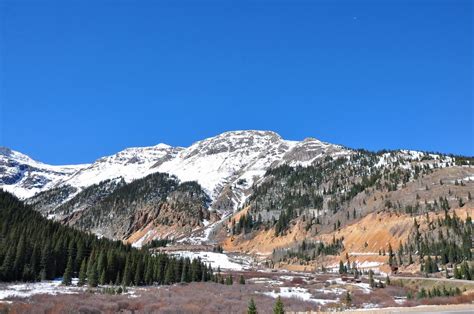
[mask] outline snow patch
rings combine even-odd
[[[286,298],[295,298],[303,301],[307,301],[316,303],[324,305],[324,304],[338,302],[338,299],[334,300],[324,299],[319,299],[313,298],[312,294],[306,288],[296,287],[280,287],[279,292],[274,290],[270,292],[263,292],[262,294],[275,298],[279,297]]]

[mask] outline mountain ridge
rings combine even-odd
[[[3,147],[0,154],[0,187],[21,197],[44,216],[90,232],[121,240],[137,239],[141,243],[165,236],[207,240],[210,233],[209,225],[229,217],[238,210],[250,206],[251,217],[245,229],[264,224],[268,228],[275,227],[276,235],[284,234],[288,228],[288,223],[301,216],[327,216],[325,224],[318,228],[314,222],[309,228],[328,229],[345,220],[341,213],[356,208],[363,215],[389,204],[385,198],[408,183],[447,167],[451,175],[438,180],[466,180],[474,175],[471,171],[473,162],[470,158],[458,157],[408,150],[372,152],[356,150],[310,138],[299,141],[290,141],[271,131],[244,130],[226,132],[194,143],[187,147],[174,147],[164,144],[146,147],[131,147],[109,156],[101,157],[92,163],[75,166],[49,166],[18,152]],[[415,200],[405,203],[419,194],[412,190],[408,198],[396,202],[396,207],[409,206],[419,208]],[[382,192],[375,203],[365,195]],[[124,197],[128,193],[134,194],[142,190],[140,199]],[[158,191],[170,187],[174,190],[164,194]],[[169,179],[156,181],[164,174]],[[444,190],[435,196],[445,196]],[[455,187],[465,195],[464,189]],[[197,237],[196,231],[205,235]],[[428,185],[419,188],[428,190]],[[437,183],[433,179],[429,184]]]
[[[275,132],[271,131],[249,130],[228,131],[212,137],[198,141],[187,147],[175,147],[162,143],[152,146],[127,148],[112,155],[102,157],[89,164],[55,166],[46,164],[35,160],[26,155],[4,147],[0,156],[0,187],[23,199],[29,198],[40,192],[67,185],[72,186],[78,192],[87,187],[104,181],[121,177],[127,182],[142,178],[149,174],[156,172],[163,172],[175,175],[182,181],[198,181],[213,198],[218,198],[221,191],[232,181],[243,179],[251,182],[253,176],[261,176],[274,162],[291,162],[295,159],[284,155],[290,152],[293,148],[303,146],[310,142],[321,146],[328,145],[334,149],[342,149],[342,146],[325,143],[315,139],[300,141],[291,141],[285,140]],[[308,162],[308,156],[298,156],[295,161]],[[233,200],[235,207],[243,201],[241,196]],[[216,163],[220,163],[218,168],[214,167]]]

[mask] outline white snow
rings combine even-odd
[[[232,260],[227,254],[214,252],[202,251],[198,252],[188,251],[176,251],[174,252],[170,252],[171,255],[190,258],[190,259],[199,258],[206,264],[211,264],[212,269],[216,269],[219,267],[223,270],[235,270],[239,271],[250,267],[247,261],[239,259],[240,263],[237,262],[237,259]]]
[[[373,262],[367,261],[365,261],[361,263],[359,261],[355,261],[357,268],[377,268],[383,264],[383,263],[377,262],[371,261]]]
[[[0,183],[0,188],[12,193],[21,199],[25,199],[33,196],[37,193],[53,188],[58,182],[80,170],[87,166],[82,164],[78,165],[49,165],[34,160],[28,156],[19,152],[6,148],[0,147],[0,169],[3,177],[12,177],[19,176],[19,180],[13,184],[4,184]]]
[[[350,285],[358,287],[365,293],[367,294],[371,292],[372,290],[370,287],[370,285],[366,283],[355,283],[343,281],[341,278],[336,278],[335,281],[337,284],[342,285]]]
[[[24,298],[39,294],[50,294],[54,295],[59,294],[75,294],[80,292],[84,290],[85,288],[74,286],[62,286],[60,278],[59,280],[37,282],[33,283],[21,283],[5,284],[5,286],[2,285],[0,291],[0,300],[9,298],[16,297]],[[73,284],[77,284],[77,279],[73,279]]]
[[[275,298],[279,296],[283,298],[295,298],[304,301],[308,301],[317,303],[322,304],[337,302],[338,300],[323,299],[319,299],[313,298],[312,294],[307,289],[299,287],[279,287],[279,291],[263,292],[262,294]]]
[[[462,179],[464,181],[474,181],[474,176],[468,176]]]
[[[137,241],[132,244],[132,247],[139,248],[141,248],[144,242],[148,240],[152,240],[154,236],[155,233],[154,230],[149,230],[148,232]]]
[[[282,285],[283,283],[282,281],[270,279],[271,278],[260,277],[257,277],[253,278],[247,279],[247,282],[249,282],[257,284],[266,284],[267,286]]]

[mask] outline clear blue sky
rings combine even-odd
[[[54,164],[90,162],[101,156],[114,153],[126,147],[152,145],[162,142],[183,146],[227,130],[244,129],[266,129],[276,131],[285,138],[297,140],[310,136],[351,147],[374,150],[404,148],[474,155],[473,111],[473,9],[471,1],[284,1],[81,1],[0,0],[0,110],[0,144],[24,152],[39,160]]]

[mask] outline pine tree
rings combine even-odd
[[[245,282],[245,279],[243,275],[240,275],[239,282],[239,284],[243,284],[244,286]]]
[[[16,247],[12,246],[7,250],[6,256],[4,258],[1,269],[0,270],[0,279],[7,281],[14,279],[12,275],[13,271],[13,266],[15,255],[15,248]]]
[[[43,249],[41,255],[41,263],[40,261],[41,269],[41,275],[40,273],[41,280],[47,280],[52,279],[54,275],[53,272],[53,268],[51,256],[52,255],[50,242],[48,241],[44,244]]]
[[[107,281],[106,264],[107,266],[106,256],[104,251],[101,251],[98,258],[96,268],[97,266],[97,273],[100,274],[100,281],[99,279],[100,284],[104,285]],[[103,274],[103,278],[102,277]]]
[[[86,259],[83,259],[81,263],[79,274],[79,279],[78,284],[79,286],[83,286],[86,282],[87,273],[86,269],[87,269]]]
[[[130,286],[131,281],[130,264],[131,262],[129,257],[127,257],[124,270],[122,282],[122,285],[125,286],[125,287]]]
[[[14,276],[15,278],[21,277],[21,273],[23,270],[26,258],[26,246],[25,239],[23,235],[21,235],[20,240],[17,245],[16,254],[13,266],[13,270]]]
[[[100,274],[99,281],[100,286],[101,285],[105,285],[107,283],[106,278],[106,271],[104,268]]]
[[[371,288],[375,288],[375,285],[374,274],[372,270],[369,270],[369,284]]]
[[[96,264],[91,257],[89,260],[87,268],[87,282],[90,288],[91,287],[97,287],[98,283],[98,276]]]
[[[278,296],[276,302],[274,306],[273,313],[276,314],[283,314],[285,313],[284,308],[283,302],[282,301],[280,297],[281,296]]]
[[[120,272],[121,271],[117,272],[117,275],[115,281],[115,285],[117,286],[121,284],[121,276]]]
[[[137,264],[137,269],[136,267],[134,282],[137,286],[141,284],[142,280],[142,269],[140,260]],[[173,281],[174,283],[174,280]]]
[[[233,285],[233,278],[231,274],[227,276],[226,279],[225,284],[228,285]]]
[[[247,314],[258,314],[257,310],[256,305],[253,298],[251,298],[249,302],[248,307]]]
[[[68,259],[67,265],[65,270],[63,276],[62,284],[67,286],[71,285],[72,281],[73,263],[73,259],[71,254]]]
[[[348,292],[350,291],[346,291],[345,300],[344,300],[347,306],[350,306],[352,302],[352,298],[350,293]]]

